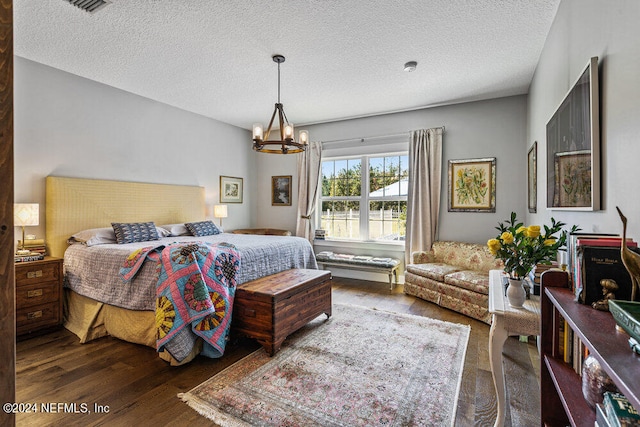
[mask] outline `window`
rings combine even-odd
[[[328,159],[322,162],[322,173],[320,203],[322,211],[320,215],[320,228],[326,230],[326,239],[372,241],[400,241],[405,239],[408,183],[408,156],[404,153],[399,154],[375,155],[357,157]]]

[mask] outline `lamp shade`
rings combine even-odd
[[[35,203],[15,203],[14,206],[14,226],[35,226],[39,225],[39,204]]]
[[[228,214],[227,207],[227,205],[215,205],[214,208],[214,217],[217,218],[227,218]]]

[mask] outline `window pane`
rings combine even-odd
[[[343,239],[360,239],[359,202],[355,201],[325,201],[322,203],[321,228],[326,229],[326,238]]]
[[[322,163],[322,196],[325,197],[333,195],[335,191],[334,183],[335,175],[334,171],[335,163],[334,161],[326,161]]]
[[[406,196],[408,192],[408,170],[407,168],[408,156],[385,156],[387,157],[372,158],[370,162],[370,197],[389,197]]]
[[[405,240],[406,232],[406,217],[407,205],[406,201],[387,202],[380,201],[370,202],[369,223],[369,237],[374,240],[391,241]]]

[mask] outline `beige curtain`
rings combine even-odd
[[[409,176],[406,230],[405,253],[405,260],[407,264],[411,262],[411,253],[420,250],[429,250],[436,239],[440,204],[442,159],[442,140],[443,128],[431,128],[433,129],[412,131],[410,135],[409,158]]]
[[[312,219],[312,215],[315,209],[317,199],[318,183],[319,185],[322,154],[322,146],[321,142],[311,142],[303,153],[298,158],[297,168],[299,180],[298,191],[298,202],[297,217],[296,236],[307,238],[312,243],[314,236],[314,225]]]

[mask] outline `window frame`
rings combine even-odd
[[[360,203],[359,218],[359,233],[361,237],[359,239],[337,238],[331,238],[327,237],[325,241],[334,242],[367,243],[398,245],[405,245],[404,240],[379,240],[370,238],[369,226],[370,202],[374,201],[391,202],[397,202],[401,201],[408,202],[408,194],[404,196],[387,196],[369,197],[370,192],[370,159],[374,158],[395,157],[407,157],[407,171],[409,171],[408,150],[392,150],[394,151],[365,154],[351,155],[339,155],[323,157],[322,163],[331,161],[350,160],[356,159],[360,160],[361,168],[361,192],[360,196],[330,196],[324,197],[322,194],[322,164],[321,167],[321,177],[319,181],[319,186],[316,204],[315,220],[316,228],[322,228],[322,205],[323,201],[356,201]]]

